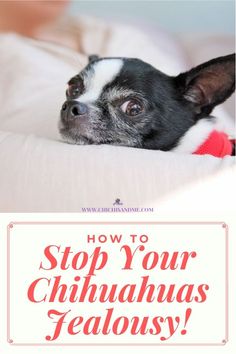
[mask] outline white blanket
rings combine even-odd
[[[171,197],[173,191],[189,188],[187,184],[200,180],[225,168],[232,168],[234,160],[230,157],[219,159],[208,156],[195,156],[110,146],[76,146],[66,144],[60,141],[57,126],[60,108],[65,98],[65,86],[69,78],[77,73],[87,62],[87,55],[80,55],[71,50],[47,43],[42,43],[9,34],[0,35],[0,68],[1,72],[0,93],[0,212],[42,212],[65,211],[74,212],[93,207],[110,208],[118,197],[123,203],[123,207],[158,206],[164,197]],[[107,46],[100,48],[100,55],[123,55],[139,57],[150,62],[165,71],[173,74],[178,72],[185,65],[176,59],[171,67],[171,58],[164,60],[164,54],[142,35],[133,36],[130,45],[122,46],[121,33],[125,34],[128,29],[119,32],[116,27],[111,33]],[[87,41],[91,44],[92,34],[90,27],[86,35]],[[140,54],[140,40],[145,46]],[[88,45],[87,54],[92,54]]]

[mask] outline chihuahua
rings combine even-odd
[[[141,60],[133,58],[100,58],[94,55],[89,58],[89,63],[82,72],[70,79],[66,93],[67,101],[62,105],[59,127],[61,135],[65,141],[75,144],[108,144],[175,152],[202,154],[209,154],[220,157],[233,154],[233,144],[225,133],[217,128],[216,120],[211,114],[212,110],[231,96],[235,89],[235,55],[231,54],[211,60],[175,77],[169,76]]]

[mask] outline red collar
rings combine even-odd
[[[223,157],[227,155],[232,155],[233,147],[233,143],[228,137],[225,133],[216,131],[214,129],[205,141],[193,154],[204,155],[204,154],[208,154],[212,155],[216,157]]]

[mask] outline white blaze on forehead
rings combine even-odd
[[[90,77],[89,75],[88,86],[85,90],[85,93],[80,96],[77,100],[84,103],[96,101],[102,92],[103,88],[110,82],[115,78],[120,71],[123,65],[122,59],[106,59],[97,62],[93,66],[94,71]]]

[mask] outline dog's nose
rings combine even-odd
[[[80,102],[74,101],[66,101],[63,105],[61,110],[62,118],[68,121],[73,120],[82,116],[86,115],[88,112],[88,106],[85,104]]]
[[[87,105],[84,104],[79,102],[74,103],[70,108],[69,111],[71,116],[74,117],[81,115],[83,115],[87,113],[88,111]]]

